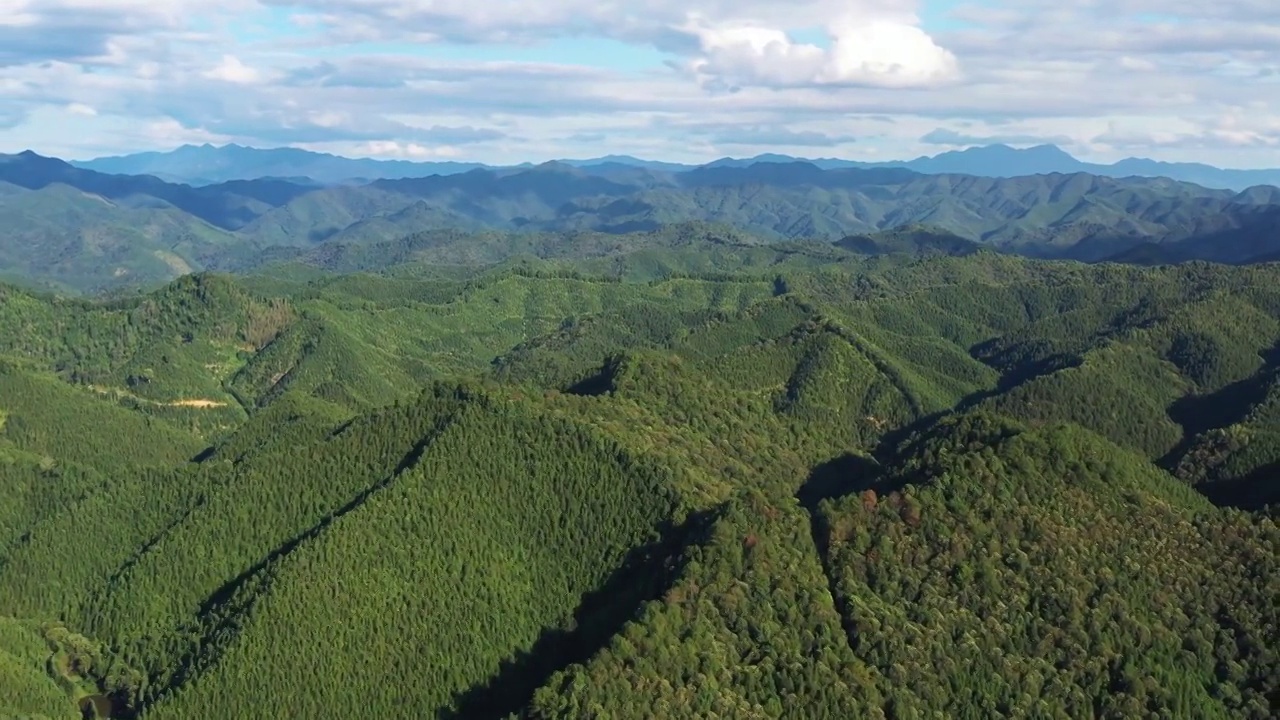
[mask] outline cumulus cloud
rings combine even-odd
[[[704,57],[692,62],[689,67],[696,73],[731,83],[744,82],[751,84],[758,82],[771,85],[797,85],[814,83],[821,72],[827,54],[815,45],[793,43],[785,32],[775,29],[745,26],[716,28],[694,27],[689,31],[698,37]]]
[[[932,38],[908,19],[889,16],[883,17],[849,14],[833,20],[827,26],[831,44],[829,48],[793,41],[783,30],[747,25],[712,26],[695,23],[688,30],[698,38],[702,56],[689,65],[699,75],[736,86],[756,83],[773,86],[834,85],[860,85],[890,88],[926,87],[950,81],[959,77],[959,63],[954,54],[936,44]]]
[[[794,41],[787,31],[797,23],[795,16],[769,25],[748,15],[743,19],[731,13],[712,15],[691,10],[680,24],[670,27],[694,40],[695,56],[685,66],[710,85],[729,87],[756,85],[779,87],[810,86],[866,86],[891,88],[935,86],[959,78],[960,66],[957,57],[922,30],[915,15],[862,0],[851,9],[848,3],[827,3],[809,7],[809,20],[826,29],[829,47]],[[682,46],[668,40],[667,46],[678,50]]]
[[[454,159],[461,158],[464,153],[460,148],[449,146],[427,146],[416,143],[405,143],[394,141],[373,141],[356,146],[362,153],[370,156],[419,160],[432,159]]]
[[[210,79],[236,84],[251,84],[259,82],[262,78],[261,72],[244,64],[240,59],[233,55],[224,55],[217,66],[205,72],[204,76]]]

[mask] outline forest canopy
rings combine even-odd
[[[292,716],[485,718],[806,717],[1274,718],[1280,711],[1280,414],[1280,266],[1094,264],[1039,260],[913,240],[870,254],[814,245],[760,246],[687,230],[679,243],[657,242],[619,254],[574,254],[452,266],[413,261],[364,268],[365,254],[333,259],[332,272],[285,262],[251,275],[192,273],[150,292],[110,299],[71,299],[0,285],[0,715],[26,717],[246,718]]]

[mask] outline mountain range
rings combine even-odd
[[[265,257],[278,258],[280,249],[385,244],[432,230],[506,233],[511,249],[524,245],[521,235],[593,232],[619,236],[656,232],[675,223],[709,223],[747,233],[762,242],[813,240],[826,243],[912,228],[955,237],[954,248],[971,244],[1032,257],[1156,264],[1194,260],[1239,263],[1264,261],[1280,254],[1280,188],[1259,185],[1242,191],[1214,189],[1166,178],[1113,178],[1085,173],[1052,173],[1008,178],[953,174],[926,174],[898,167],[822,167],[806,162],[723,163],[677,172],[613,162],[582,166],[553,162],[522,168],[475,168],[464,172],[327,186],[272,177],[195,186],[144,175],[109,175],[29,152],[0,157],[0,221],[8,230],[0,240],[0,275],[67,291],[97,291],[156,284],[198,269],[249,268]],[[846,243],[847,248],[880,248],[880,244]]]
[[[30,152],[0,156],[0,717],[36,720],[268,720],[285,717],[469,720],[896,718],[1172,718],[1272,720],[1280,716],[1280,221],[1280,187],[1212,188],[1178,179],[1081,173],[975,174],[770,157],[678,168],[619,158],[320,182],[307,154],[255,169],[264,176],[177,183],[173,175],[105,173]]]
[[[806,162],[824,169],[894,167],[926,174],[959,174],[992,177],[1084,173],[1108,177],[1165,177],[1208,187],[1241,190],[1258,185],[1280,185],[1280,169],[1236,170],[1195,163],[1172,163],[1132,157],[1110,164],[1082,162],[1053,144],[1023,148],[994,144],[901,161],[863,162],[830,158],[808,159],[770,153],[742,159],[725,158],[701,165],[645,160],[623,154],[587,159],[565,159],[556,161],[573,167],[596,168],[613,164],[670,173],[688,172],[703,167],[743,167],[763,162],[779,163]],[[308,184],[357,184],[379,179],[393,179],[463,173],[478,169],[502,169],[478,163],[356,159],[292,148],[260,149],[231,144],[218,147],[206,144],[184,146],[168,152],[149,152],[72,162],[79,167],[112,174],[151,175],[172,182],[200,185],[273,177]],[[509,167],[530,168],[530,162]]]

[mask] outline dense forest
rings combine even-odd
[[[922,232],[822,243],[767,244],[690,226],[648,234],[622,250],[597,234],[534,238],[518,256],[431,233],[302,261],[290,255],[246,275],[190,273],[156,290],[83,300],[0,285],[0,716],[28,718],[730,718],[1275,718],[1280,702],[1280,266],[1093,264],[1025,259]]]

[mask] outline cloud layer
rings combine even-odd
[[[169,147],[180,142],[234,142],[262,146],[292,144],[336,152],[424,158],[462,158],[497,162],[624,153],[682,160],[771,152],[867,158],[908,157],[989,142],[1028,145],[1051,141],[1080,156],[1102,161],[1134,154],[1239,166],[1280,165],[1280,10],[1273,0],[1062,2],[1058,0],[998,0],[961,4],[905,0],[652,0],[642,6],[619,0],[233,0],[216,4],[191,0],[0,0],[0,151],[26,149],[73,157]]]

